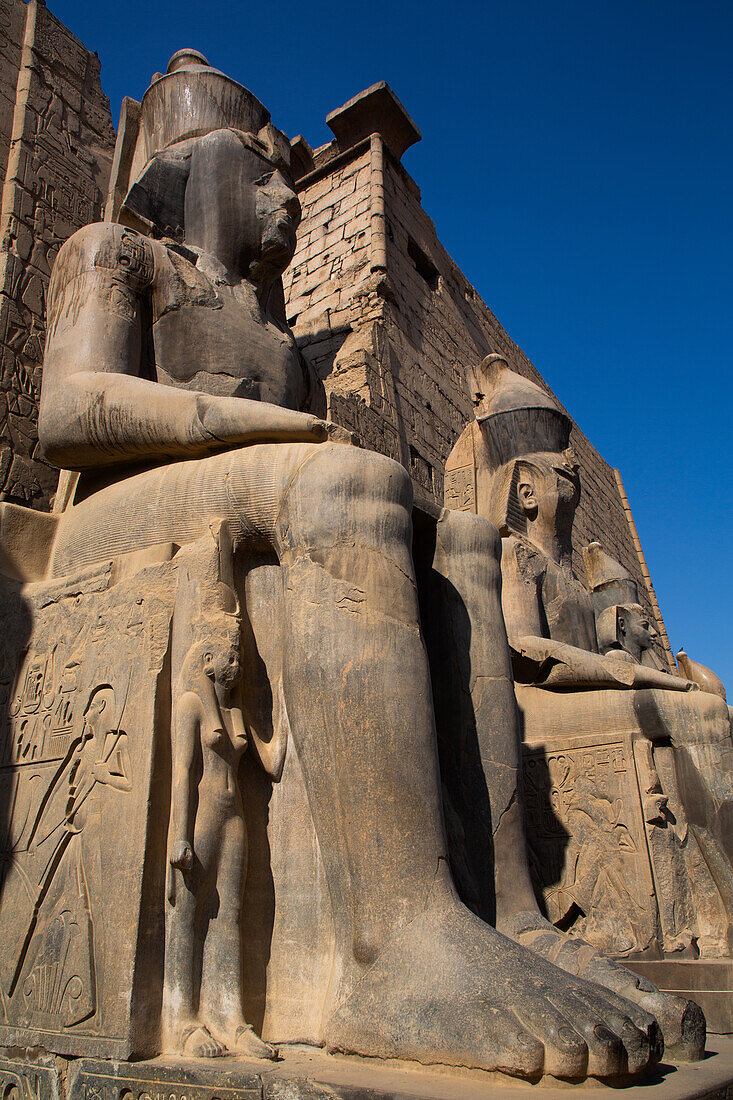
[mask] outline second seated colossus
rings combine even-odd
[[[483,921],[461,903],[453,886],[446,850],[430,671],[422,633],[412,543],[411,478],[394,460],[350,445],[349,434],[307,412],[315,384],[275,306],[282,273],[293,256],[301,208],[289,174],[289,145],[256,97],[191,51],[180,51],[144,95],[140,123],[146,154],[116,222],[90,225],[76,233],[61,250],[53,272],[39,429],[45,453],[56,465],[80,473],[73,500],[60,517],[51,573],[59,577],[105,559],[164,542],[184,546],[223,520],[237,556],[265,548],[279,563],[284,613],[278,622],[285,700],[327,877],[335,930],[333,978],[319,1039],[331,1050],[539,1075],[543,1072],[574,1078],[641,1072],[661,1057],[660,1024],[645,1008],[653,1005],[670,1043],[698,1056],[705,1028],[692,1008],[617,970],[610,989],[555,967],[502,933],[515,913],[537,907],[528,874],[517,782],[517,740],[509,654],[501,610],[498,534],[480,517],[448,512],[422,519],[426,562],[433,576],[444,577],[470,623],[470,661],[480,670],[475,711],[483,721],[484,769],[492,810],[497,928]],[[189,1055],[212,1052],[210,1021],[202,1017],[184,1027],[172,1045]],[[187,890],[187,859],[170,852],[175,891]],[[456,615],[455,601],[437,600],[434,614]]]

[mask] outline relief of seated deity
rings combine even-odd
[[[117,160],[131,179],[116,222],[86,226],[64,245],[53,268],[38,435],[48,458],[69,472],[59,502],[47,576],[62,579],[120,556],[167,546],[184,549],[223,523],[236,561],[264,552],[278,567],[282,612],[266,625],[281,654],[283,694],[327,881],[334,928],[332,977],[318,1041],[331,1051],[504,1071],[534,1079],[544,1073],[573,1079],[641,1073],[661,1057],[660,1025],[672,1057],[699,1058],[704,1047],[705,1023],[697,1006],[666,994],[585,949],[582,960],[548,924],[552,952],[523,946],[516,914],[531,912],[543,928],[529,877],[518,787],[518,745],[509,654],[501,611],[498,534],[486,519],[445,510],[414,515],[410,477],[390,458],[357,448],[347,433],[310,412],[315,387],[283,318],[280,276],[293,256],[300,207],[288,170],[289,145],[256,97],[190,50],[179,52],[146,92],[132,133],[121,133]],[[419,582],[441,589],[430,609],[430,634],[453,638],[474,714],[494,855],[483,876],[495,895],[494,925],[461,904],[451,876],[444,824],[431,673],[421,621]],[[173,750],[184,762],[175,781],[185,791],[188,752],[236,752],[234,689],[216,671],[223,640],[215,630],[209,649],[200,636],[179,669]],[[169,829],[169,895],[159,905],[196,911],[198,884],[189,876],[200,824],[217,811],[208,805],[187,830],[176,815]],[[180,1021],[164,1049],[208,1056],[219,1052],[194,1019]],[[203,702],[200,660],[219,702]],[[226,977],[214,952],[207,989]],[[436,709],[444,706],[451,687],[436,688]],[[177,958],[184,980],[189,961]]]
[[[464,433],[448,462],[447,484],[461,488],[471,474],[472,505],[495,524],[502,535],[502,600],[525,743],[559,751],[559,775],[544,780],[544,798],[561,799],[566,850],[560,888],[550,897],[558,926],[579,931],[604,951],[624,954],[653,949],[655,927],[642,881],[635,897],[629,871],[640,842],[621,819],[623,800],[607,794],[595,768],[583,775],[567,747],[591,745],[595,736],[616,747],[627,737],[646,787],[646,825],[665,826],[674,819],[677,839],[654,837],[658,860],[676,864],[657,875],[667,890],[657,890],[668,951],[687,951],[695,938],[712,956],[730,955],[731,890],[730,816],[733,805],[733,751],[729,714],[723,699],[664,669],[653,649],[654,632],[631,577],[594,543],[584,552],[590,592],[574,572],[572,533],[580,492],[578,466],[569,443],[570,421],[549,396],[531,381],[513,372],[500,354],[483,361],[474,385],[477,396],[476,420]],[[684,906],[693,923],[696,910],[713,910],[712,927],[694,928],[694,936],[677,927]],[[544,936],[529,920],[519,942],[537,945]],[[670,846],[686,845],[687,821],[694,837],[684,858],[670,854]],[[696,852],[696,882],[691,886],[689,862]],[[530,777],[537,773],[537,758],[530,753]],[[555,827],[546,819],[539,832]]]

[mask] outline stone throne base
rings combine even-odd
[[[122,1058],[152,1057],[160,1051],[167,835],[171,784],[170,732],[172,647],[196,601],[197,578],[210,574],[217,541],[208,536],[183,549],[167,544],[101,564],[76,576],[25,584],[0,573],[0,626],[5,641],[0,668],[0,1046],[41,1048],[59,1055]],[[271,731],[270,753],[280,757],[281,781],[274,784],[253,752],[243,760],[240,777],[249,833],[249,866],[243,923],[246,1015],[257,1031],[276,1041],[321,1042],[321,1013],[332,971],[333,934],[328,891],[297,756],[282,704],[277,629],[279,570],[269,563],[238,562],[237,588],[244,594],[247,611],[243,663],[255,695],[265,696],[265,719],[250,700],[252,715]]]
[[[726,912],[678,796],[672,745],[650,744],[636,718],[629,692],[603,690],[559,693],[523,685],[516,687],[524,732],[523,757],[526,827],[534,886],[551,922],[582,937],[607,956],[614,957],[664,990],[695,1000],[705,1012],[709,1033],[733,1034],[733,961],[728,957]]]
[[[116,561],[58,580],[23,585],[1,576],[2,681],[0,695],[0,917],[2,948],[0,955],[0,1044],[36,1046],[62,1054],[125,1058],[157,1041],[160,1008],[162,909],[154,902],[163,884],[165,827],[171,773],[165,750],[165,715],[169,712],[168,653],[175,577],[170,563],[154,564],[127,577],[124,571],[133,563]]]
[[[637,1081],[626,1090],[594,1081],[574,1086],[546,1077],[538,1084],[509,1079],[503,1075],[360,1058],[327,1055],[320,1049],[303,1046],[283,1047],[281,1062],[269,1063],[222,1058],[208,1063],[169,1058],[133,1063],[81,1059],[70,1062],[45,1058],[30,1060],[0,1057],[0,1095],[7,1100],[522,1100],[534,1091],[545,1100],[567,1100],[567,1096],[590,1097],[624,1093],[653,1100],[729,1100],[733,1095],[733,1039],[718,1038],[702,1062],[676,1067],[661,1063],[643,1085]]]

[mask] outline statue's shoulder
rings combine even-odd
[[[547,570],[547,557],[529,541],[511,535],[502,538],[502,564],[511,569],[527,583],[536,584],[541,581]]]
[[[53,269],[52,280],[57,288],[87,273],[109,273],[135,291],[141,292],[152,284],[156,267],[156,246],[150,239],[126,227],[115,223],[101,222],[82,227],[67,240],[60,250]]]

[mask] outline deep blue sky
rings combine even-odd
[[[731,458],[731,264],[733,260],[732,97],[733,6],[729,0],[502,0],[455,0],[447,6],[409,0],[362,4],[293,0],[246,5],[218,0],[129,0],[123,5],[49,0],[49,8],[101,57],[103,82],[116,121],[122,95],[138,97],[180,46],[196,46],[216,65],[251,88],[268,106],[277,125],[317,146],[331,138],[324,121],[329,111],[378,79],[387,79],[417,123],[424,137],[404,158],[446,248],[609,462],[622,472],[673,647],[681,646],[722,675],[733,696],[733,644]]]

